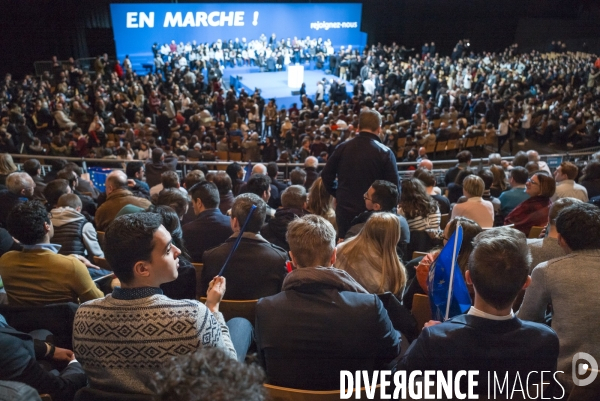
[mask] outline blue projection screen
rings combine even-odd
[[[361,21],[362,5],[354,3],[336,4],[270,4],[258,3],[230,4],[208,3],[184,4],[171,3],[169,4],[111,4],[111,13],[117,56],[121,61],[128,53],[133,63],[151,63],[153,58],[151,48],[155,42],[159,44],[170,43],[173,39],[177,43],[183,42],[212,43],[220,39],[224,41],[244,37],[249,41],[257,39],[263,34],[268,38],[275,32],[278,40],[297,37],[302,38],[306,37],[330,39],[334,48],[350,45],[361,50],[366,44],[366,35],[360,31]]]

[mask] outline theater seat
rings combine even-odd
[[[255,318],[256,314],[256,305],[258,300],[222,300],[219,306],[219,310],[223,315],[225,322],[233,318],[238,317],[244,318],[254,325]],[[205,297],[202,297],[198,299],[203,303],[207,302]]]
[[[321,391],[304,390],[298,389],[288,388],[264,384],[268,394],[268,399],[272,401],[338,401],[341,399],[339,390]],[[380,394],[379,385],[377,385],[377,389],[375,391],[375,396],[372,400],[380,400]],[[366,399],[365,389],[363,387],[360,395]]]
[[[413,299],[412,309],[411,311],[417,322],[417,327],[420,332],[423,328],[425,323],[427,323],[432,318],[430,302],[428,296],[421,294],[414,294]]]
[[[106,400],[115,401],[152,401],[156,399],[152,395],[136,394],[124,394],[107,392],[95,389],[85,387],[79,390],[78,390],[75,396],[74,401],[108,401]]]

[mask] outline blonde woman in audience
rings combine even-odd
[[[483,199],[482,197],[485,187],[484,181],[479,176],[473,175],[469,175],[463,182],[463,193],[467,200],[466,202],[456,204],[452,210],[452,218],[461,216],[473,220],[482,227],[489,228],[493,227],[494,221],[494,208],[491,202]]]
[[[400,237],[400,227],[397,217],[391,213],[375,213],[368,220],[358,235],[337,246],[337,257],[334,267],[346,271],[370,293],[379,294],[389,291],[399,297],[401,296],[406,282],[406,274],[405,269],[399,258],[396,247]]]
[[[307,210],[311,213],[322,217],[329,221],[337,231],[336,217],[333,197],[328,193],[322,182],[322,178],[318,177],[310,188],[307,201]]]
[[[428,195],[425,187],[420,180],[414,178],[402,180],[401,191],[400,201],[398,209],[398,213],[406,218],[411,231],[418,231],[429,230],[438,231],[440,227],[441,215],[438,204],[435,200]]]
[[[0,184],[5,185],[7,176],[13,172],[17,171],[17,168],[13,161],[13,159],[11,155],[7,153],[0,153]]]

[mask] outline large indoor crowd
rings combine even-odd
[[[519,54],[517,45],[500,54],[471,54],[461,40],[450,57],[439,57],[431,43],[421,55],[408,58],[397,45],[372,47],[347,61],[343,52],[334,72],[357,83],[350,99],[332,83],[329,92],[320,87],[314,100],[302,93],[297,104],[279,109],[274,100],[225,88],[217,76],[205,83],[203,73],[185,68],[142,76],[107,62],[94,74],[57,62],[49,74],[15,80],[8,74],[1,85],[0,170],[0,304],[1,379],[29,385],[10,387],[13,399],[36,399],[37,394],[49,394],[53,400],[130,399],[198,400],[205,399],[265,400],[264,384],[304,390],[339,390],[340,371],[407,370],[480,370],[478,393],[485,394],[491,370],[513,382],[533,374],[528,383],[544,381],[543,371],[558,371],[555,382],[539,388],[557,399],[577,399],[573,357],[582,351],[600,360],[596,294],[600,277],[600,153],[584,163],[565,160],[551,169],[534,150],[517,152],[511,162],[502,158],[505,142],[522,141],[592,146],[599,141],[600,63],[591,55],[567,53]],[[447,321],[423,320],[415,302],[430,294],[432,273],[441,262],[440,251],[460,228],[463,235],[456,262],[473,302],[471,308]],[[455,140],[463,143],[454,165],[440,181],[432,172],[430,144]],[[43,158],[49,155],[114,159],[101,191],[78,162]],[[473,167],[469,137],[494,137],[497,148],[485,166]],[[226,316],[218,310],[231,300],[251,302],[251,317]],[[397,160],[415,161],[413,176],[400,181]],[[282,179],[277,162],[301,161],[302,165]],[[206,167],[216,159],[240,161],[215,169]],[[181,176],[177,167],[181,161],[197,162]],[[10,155],[29,154],[17,164]]]

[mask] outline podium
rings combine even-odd
[[[290,65],[287,67],[288,75],[288,87],[293,88],[300,88],[304,80],[304,66],[300,65]]]

